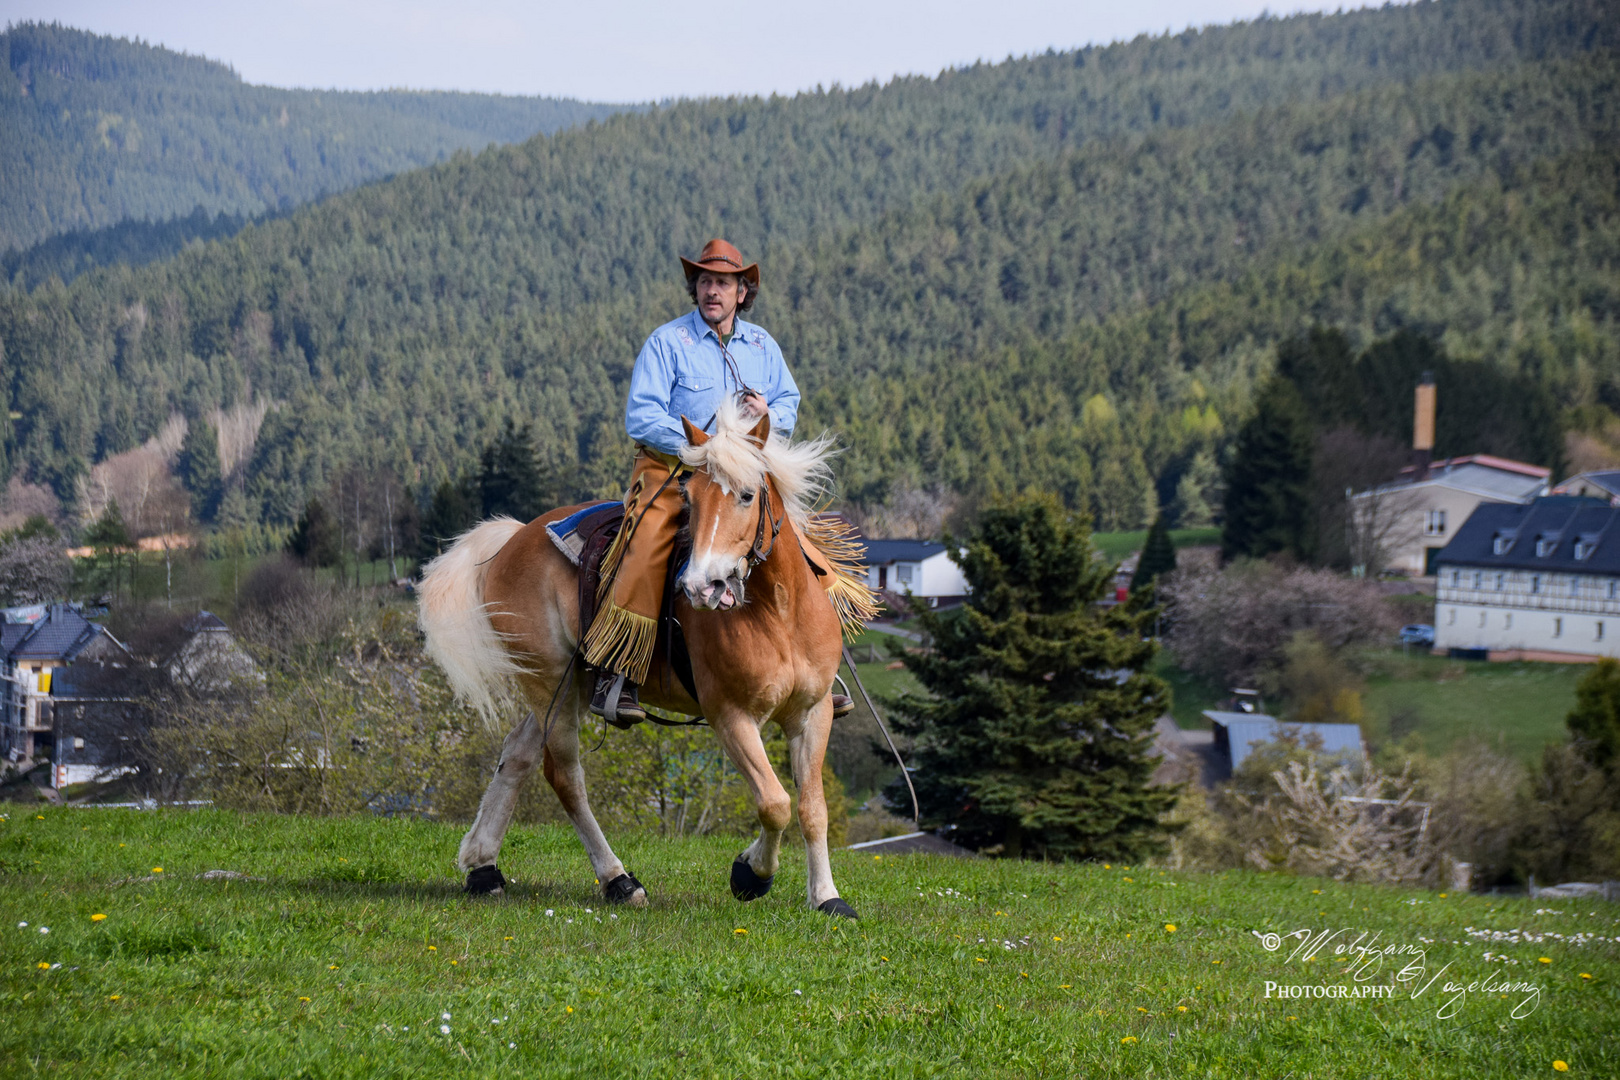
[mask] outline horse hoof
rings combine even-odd
[[[619,904],[634,907],[647,907],[648,899],[644,886],[630,873],[626,872],[615,878],[604,886],[604,898],[608,903]]]
[[[464,888],[464,893],[470,895],[482,895],[503,896],[506,883],[504,877],[494,864],[476,868],[469,872]]]
[[[761,878],[752,869],[745,859],[739,857],[731,867],[730,885],[733,896],[740,901],[751,901],[765,896],[771,889],[774,877]]]
[[[824,902],[818,906],[817,910],[830,916],[859,920],[859,916],[854,909],[841,898],[835,897]]]

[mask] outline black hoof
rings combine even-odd
[[[639,890],[642,894],[645,902],[645,890],[643,885],[631,874],[627,872],[615,878],[604,886],[604,897],[607,902],[615,904],[623,904],[631,902]]]
[[[858,919],[859,917],[855,910],[841,898],[835,897],[824,902],[816,910],[831,916],[852,919]]]
[[[504,893],[506,881],[497,867],[493,864],[476,868],[469,872],[463,892],[470,895],[499,895]]]
[[[763,897],[770,891],[774,878],[770,877],[761,878],[754,872],[745,859],[739,858],[732,866],[730,880],[731,891],[736,899],[746,902]]]

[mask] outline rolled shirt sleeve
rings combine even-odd
[[[765,396],[771,416],[771,427],[782,434],[784,438],[791,436],[795,427],[800,400],[800,391],[786,365],[780,349],[773,337],[765,335],[766,368],[772,381]]]

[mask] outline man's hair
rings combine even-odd
[[[753,306],[759,291],[758,286],[753,285],[740,275],[731,275],[738,278],[739,282],[744,286],[745,292],[744,298],[740,304],[738,310],[744,312],[750,311]],[[696,288],[697,274],[693,274],[687,280],[689,296],[693,305],[697,304]]]

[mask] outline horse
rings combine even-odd
[[[824,588],[798,542],[804,536],[827,552],[843,539],[812,514],[830,479],[831,437],[792,443],[771,430],[769,414],[754,423],[735,402],[725,403],[710,436],[685,419],[680,488],[688,510],[692,555],[675,583],[674,612],[689,648],[695,699],[670,672],[667,655],[657,657],[640,694],[645,704],[706,719],[728,758],[744,778],[757,811],[760,832],[731,865],[732,894],[745,902],[766,895],[778,868],[781,838],[791,819],[791,802],[765,751],[761,727],[774,721],[787,737],[806,853],[808,906],[832,916],[859,917],[838,892],[831,873],[822,772],[832,721],[831,689],[842,652],[842,632],[870,596],[847,556],[838,565],[844,592]],[[506,736],[495,772],[457,855],[470,892],[499,893],[506,883],[496,863],[520,790],[538,763],[572,823],[608,902],[645,907],[648,892],[615,855],[590,808],[580,756],[580,728],[588,706],[592,679],[576,660],[580,639],[577,568],[552,544],[544,526],[584,507],[554,509],[525,525],[508,517],[486,520],[461,536],[425,569],[419,592],[419,619],[428,653],[442,669],[456,695],[494,725],[524,705],[528,713]]]

